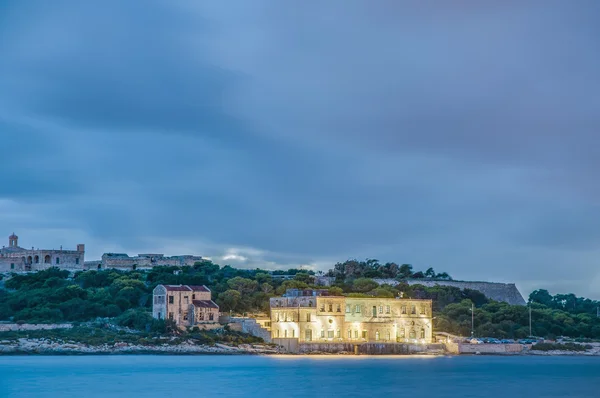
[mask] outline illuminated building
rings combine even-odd
[[[325,292],[308,290],[304,291],[290,290],[285,296],[270,299],[271,319],[271,335],[273,339],[297,339],[301,343],[348,342],[431,343],[433,334],[432,327],[432,300],[427,300],[392,298],[363,298],[339,296],[327,296]]]

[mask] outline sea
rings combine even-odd
[[[600,398],[600,357],[474,356],[423,357],[415,356],[221,356],[217,355],[193,356],[114,355],[110,356],[10,356],[0,357],[0,398],[137,397],[262,397],[267,398],[316,397],[341,398],[364,397],[378,398],[453,397],[591,397]]]

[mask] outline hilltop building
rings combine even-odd
[[[426,300],[391,298],[360,298],[340,296],[328,296],[325,291],[304,290],[300,292],[291,288],[284,296],[270,299],[271,321],[271,335],[273,339],[294,339],[302,343],[333,343],[348,342],[352,343],[375,342],[400,343],[431,343],[433,339],[432,320],[432,300]]]
[[[167,257],[162,254],[140,254],[132,257],[123,253],[104,253],[100,261],[88,261],[84,264],[86,269],[112,269],[133,270],[141,268],[151,268],[157,266],[192,266],[197,262],[203,261],[202,256],[182,255]]]
[[[19,246],[18,236],[13,233],[9,238],[9,243],[8,247],[4,246],[0,250],[0,272],[22,272],[43,270],[52,267],[57,267],[63,269],[83,269],[85,252],[85,244],[78,244],[76,250],[63,250],[62,245],[59,250],[49,249],[27,249]]]
[[[211,292],[206,286],[182,285],[158,285],[153,291],[153,317],[157,319],[169,319],[174,321],[180,327],[187,327],[208,324],[214,324],[218,323],[219,315],[219,306],[211,300]]]

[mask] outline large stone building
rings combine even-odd
[[[157,319],[171,319],[180,327],[188,327],[198,325],[218,323],[219,315],[219,306],[211,300],[211,292],[206,286],[182,285],[158,285],[153,291],[153,317]]]
[[[433,338],[432,321],[432,300],[380,298],[360,298],[340,296],[329,296],[323,291],[305,291],[289,290],[284,297],[270,298],[271,320],[271,334],[273,339],[296,339],[300,342],[338,343],[343,342],[361,343],[366,342],[411,343],[431,343]]]
[[[123,253],[104,253],[100,261],[88,261],[84,264],[86,269],[114,269],[131,270],[149,268],[157,266],[192,266],[197,262],[203,261],[202,256],[182,255],[167,257],[162,254],[141,254],[132,257]]]
[[[59,250],[39,249],[32,248],[30,249],[23,248],[19,246],[18,237],[13,233],[9,238],[9,243],[8,247],[4,246],[0,250],[0,272],[22,272],[43,270],[52,267],[58,267],[64,269],[83,269],[84,262],[85,248],[84,244],[78,244],[76,250],[63,250],[62,245]]]

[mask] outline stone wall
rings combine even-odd
[[[65,329],[72,328],[73,324],[24,324],[20,325],[15,323],[0,323],[0,332],[13,331],[29,331],[42,330]]]
[[[524,346],[520,344],[457,344],[457,348],[458,354],[517,354],[522,352]]]
[[[84,251],[58,250],[24,250],[24,251],[7,254],[0,256],[0,272],[30,272],[42,270],[52,267],[57,267],[63,269],[71,269],[75,270],[84,268]]]
[[[526,302],[514,283],[477,282],[463,281],[432,280],[426,279],[409,279],[405,281],[410,285],[423,285],[429,287],[433,287],[437,285],[442,286],[447,286],[456,287],[460,289],[468,289],[480,291],[489,299],[497,301],[506,302],[512,305],[526,305]],[[387,284],[395,286],[401,282],[393,279],[374,279],[378,284]]]
[[[240,331],[258,337],[262,338],[267,343],[271,342],[271,332],[261,326],[255,319],[251,318],[229,318],[229,321],[235,324],[240,325]]]
[[[351,343],[299,343],[297,353],[307,354],[312,353],[355,353],[355,347],[358,347],[358,354],[363,355],[399,355],[422,354],[440,353],[444,352],[444,347],[440,344],[408,344],[386,343],[365,343],[356,345]],[[293,348],[293,345],[289,344],[290,348]]]

